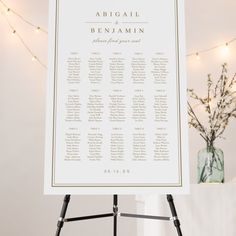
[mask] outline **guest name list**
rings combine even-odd
[[[180,191],[185,189],[187,165],[187,156],[183,146],[186,139],[185,108],[185,104],[180,104],[185,98],[185,77],[184,68],[180,63],[184,64],[184,43],[179,41],[184,37],[183,31],[184,25],[180,24],[183,10],[177,0],[155,0],[146,1],[104,0],[96,2],[89,0],[85,2],[81,0],[52,0],[50,9],[52,19],[50,44],[51,48],[49,82],[46,163],[46,192],[55,193],[63,193],[68,190],[73,193],[110,193],[115,191],[119,193],[150,192]]]

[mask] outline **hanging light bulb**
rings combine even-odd
[[[228,58],[229,54],[229,43],[228,42],[226,43],[220,48],[221,56],[225,57],[223,58]]]
[[[37,33],[39,33],[41,29],[39,26],[38,26],[35,31]]]
[[[35,56],[33,56],[32,59],[32,61],[37,61],[37,57]]]
[[[196,54],[196,59],[199,60],[200,60],[200,56],[198,52]]]
[[[229,51],[229,43],[226,43],[225,46],[225,51]]]
[[[6,10],[6,15],[9,15],[11,11],[10,7],[9,9],[8,7]]]

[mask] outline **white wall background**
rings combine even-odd
[[[48,196],[43,195],[44,138],[45,104],[46,78],[46,70],[31,59],[16,37],[12,36],[11,31],[0,14],[0,178],[0,207],[1,211],[0,220],[0,235],[7,236],[41,236],[54,235],[57,218],[60,210],[62,197]],[[186,17],[187,51],[191,52],[210,47],[236,37],[236,22],[235,18],[236,0],[186,0]],[[212,222],[206,216],[210,216],[209,209],[205,208],[207,204],[205,196],[209,196],[211,189],[215,196],[215,203],[212,207],[217,210],[217,201],[233,200],[234,186],[230,182],[236,175],[236,144],[235,140],[236,134],[236,121],[233,121],[225,132],[226,140],[220,141],[217,145],[223,149],[225,154],[225,169],[227,185],[230,190],[226,191],[218,186],[213,188],[209,186],[204,187],[205,191],[197,186],[192,185],[192,197],[176,197],[176,204],[181,206],[180,212],[181,218],[185,220],[184,224],[186,235],[192,236],[191,226],[188,222],[190,211],[192,214],[192,208],[199,204],[198,208],[205,214],[205,222]],[[202,55],[198,62],[195,57],[187,59],[188,73],[188,87],[195,87],[201,94],[205,88],[206,75],[211,72],[214,76],[219,76],[221,63],[228,62],[229,72],[232,76],[236,71],[236,43],[230,47],[230,52],[229,56],[223,56],[220,49]],[[109,196],[78,196],[72,199],[68,214],[73,216],[111,211],[113,199]],[[5,0],[9,5],[37,24],[47,28],[48,0]],[[28,26],[11,14],[11,21],[16,28],[37,55],[46,63],[47,57],[47,37],[43,34],[37,34]],[[63,235],[71,236],[81,232],[81,235],[112,235],[111,218],[87,222],[70,224],[65,226]],[[121,200],[121,209],[130,212],[134,212],[136,208],[141,211],[157,213],[160,207],[157,203],[155,196],[147,197],[123,196]],[[128,220],[120,219],[119,235],[151,235],[143,221]],[[206,145],[195,130],[190,130],[190,152],[191,182],[196,184],[196,155],[198,150]],[[199,233],[195,235],[235,236],[235,231],[214,231],[214,234],[201,232],[204,228],[199,225]],[[218,214],[214,220],[222,223],[222,215]],[[226,194],[224,198],[217,196],[218,191]],[[148,229],[155,233],[156,224]],[[214,224],[215,229],[221,226]],[[173,235],[168,233],[160,235]],[[236,209],[226,208],[232,211]]]

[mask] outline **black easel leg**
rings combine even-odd
[[[64,221],[66,213],[70,199],[70,195],[66,195],[64,198],[63,205],[61,210],[60,217],[58,221],[57,226],[56,236],[60,236],[60,233],[63,226],[64,225]]]
[[[178,236],[182,236],[182,234],[180,226],[180,222],[178,218],[176,210],[173,199],[172,195],[167,195],[167,200],[169,204],[172,215],[172,218],[178,234]]]
[[[113,197],[113,206],[114,220],[114,225],[113,236],[117,236],[117,221],[118,207],[118,197],[119,196],[115,195]]]

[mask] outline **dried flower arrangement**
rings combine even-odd
[[[234,86],[236,83],[236,73],[231,79],[228,77],[227,64],[222,64],[222,71],[220,77],[214,85],[212,77],[209,73],[207,83],[207,95],[204,97],[199,97],[193,89],[188,89],[188,94],[191,99],[193,99],[199,103],[199,106],[203,106],[208,115],[207,119],[208,121],[206,126],[200,120],[193,106],[188,101],[189,126],[194,128],[199,131],[202,138],[207,142],[207,146],[212,146],[214,142],[217,138],[221,138],[231,118],[236,118],[236,91],[234,90]]]

